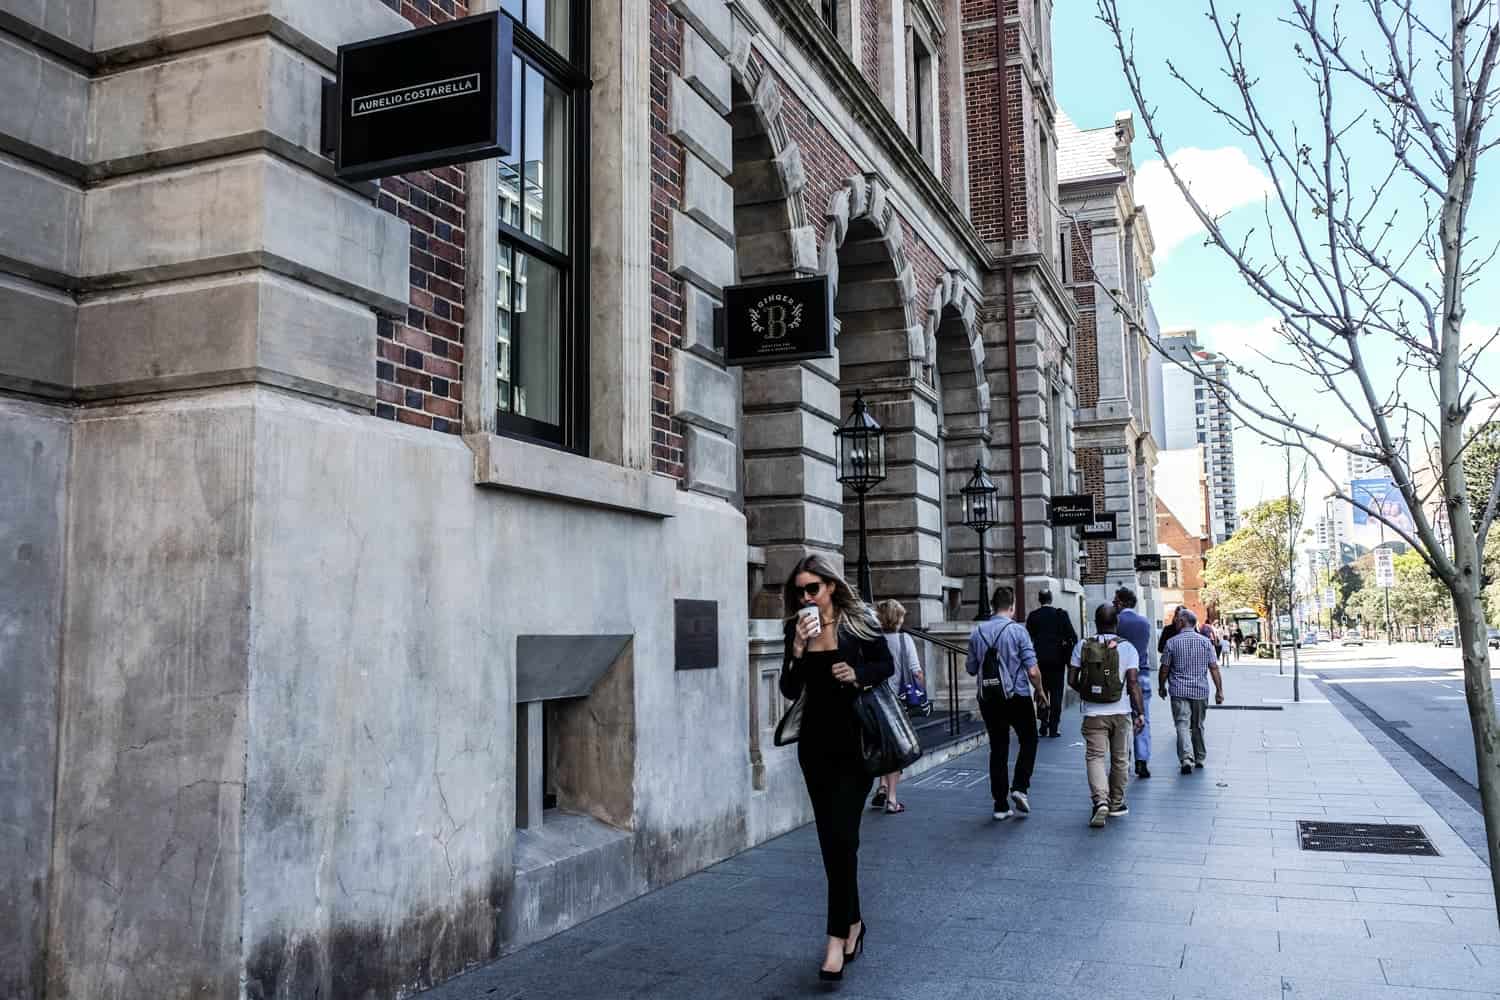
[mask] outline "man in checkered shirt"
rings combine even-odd
[[[1202,769],[1206,756],[1203,727],[1209,693],[1208,680],[1212,678],[1216,704],[1223,704],[1223,687],[1217,654],[1211,641],[1197,630],[1196,614],[1184,608],[1179,611],[1182,629],[1167,642],[1160,664],[1159,689],[1163,698],[1170,696],[1172,711],[1177,733],[1177,746],[1182,774],[1192,774],[1195,767]]]

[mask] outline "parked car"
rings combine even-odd
[[[1436,631],[1432,644],[1439,647],[1446,646],[1456,646],[1456,638],[1454,629],[1450,628],[1441,628]]]
[[[1303,635],[1301,645],[1306,646],[1316,645],[1319,642],[1318,633],[1310,631]]]
[[[1357,630],[1352,630],[1345,632],[1341,640],[1341,645],[1346,646],[1363,646],[1364,640],[1362,633]]]
[[[1487,630],[1487,641],[1490,648],[1500,649],[1500,628],[1490,626]]]

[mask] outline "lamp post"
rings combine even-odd
[[[976,460],[972,477],[960,491],[963,497],[964,511],[963,523],[978,533],[979,547],[978,603],[976,621],[987,618],[988,603],[987,594],[985,532],[998,523],[998,511],[997,488],[984,469],[981,460]]]
[[[862,600],[874,604],[867,549],[865,494],[886,478],[885,447],[885,433],[879,424],[869,413],[861,392],[857,392],[850,416],[835,432],[837,442],[839,475],[836,480],[857,493],[859,506],[859,535],[858,586]]]

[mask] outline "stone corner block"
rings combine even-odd
[[[687,426],[684,430],[686,458],[686,474],[685,485],[688,490],[720,497],[730,497],[738,491],[739,452],[734,443],[716,433],[699,427]]]
[[[732,108],[730,67],[723,54],[717,51],[696,31],[684,32],[682,62],[684,79],[707,101],[722,114],[728,115]]]
[[[689,23],[720,56],[726,56],[730,52],[733,36],[733,22],[728,5],[722,0],[669,0],[669,6],[673,11]]]
[[[682,349],[718,364],[722,364],[722,353],[718,343],[716,311],[720,304],[718,300],[691,284],[685,284],[684,289],[684,314],[682,340]]]
[[[722,177],[695,155],[687,153],[685,159],[682,208],[686,213],[729,244],[734,241],[734,191]]]
[[[673,274],[695,284],[713,296],[719,296],[725,286],[733,283],[735,275],[735,253],[733,248],[721,238],[683,212],[674,210],[672,218],[670,269]]]
[[[673,389],[674,417],[686,424],[707,428],[725,435],[734,434],[737,421],[738,409],[733,376],[723,368],[694,354],[678,349],[674,361]]]
[[[729,177],[733,168],[732,128],[728,120],[681,77],[673,75],[671,82],[668,133],[697,155],[722,177]]]

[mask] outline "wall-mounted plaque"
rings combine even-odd
[[[828,276],[821,275],[807,278],[726,286],[720,318],[725,337],[725,364],[730,365],[780,364],[800,360],[832,357],[833,317],[833,296]]]
[[[1135,557],[1134,563],[1134,567],[1137,572],[1159,572],[1162,568],[1162,557],[1158,554],[1140,554]]]
[[[1117,515],[1113,513],[1100,513],[1095,515],[1092,521],[1081,526],[1081,537],[1085,540],[1113,540],[1117,538]]]
[[[334,158],[337,176],[347,180],[361,180],[505,155],[511,134],[511,20],[495,11],[339,47],[336,82],[325,86],[323,151]]]
[[[1095,520],[1094,499],[1091,494],[1053,496],[1049,503],[1049,523],[1055,526],[1074,526],[1091,524]]]
[[[675,666],[677,670],[712,669],[719,667],[718,601],[678,599],[674,601],[675,627]]]

